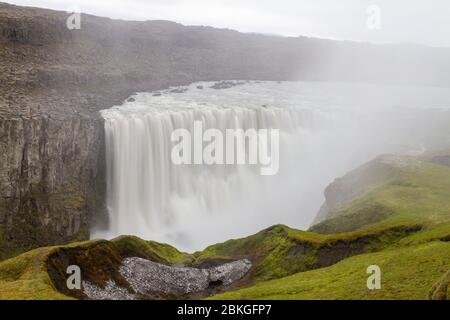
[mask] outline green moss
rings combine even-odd
[[[87,206],[86,197],[83,190],[79,185],[75,184],[65,184],[61,189],[56,192],[49,194],[38,194],[34,193],[33,197],[37,198],[44,197],[44,198],[48,197],[50,202],[60,204],[62,208],[68,210],[72,210],[76,211],[79,210],[83,210]]]
[[[222,259],[235,260],[233,259],[247,258],[252,261],[253,267],[247,278],[247,284],[283,277],[295,273],[324,267],[337,262],[350,256],[367,252],[379,251],[397,243],[401,239],[420,230],[420,226],[389,226],[332,235],[325,235],[295,230],[282,225],[277,225],[246,238],[228,241],[224,243],[211,246],[195,254],[196,259],[193,265],[199,265],[209,260]]]
[[[203,251],[195,254],[196,258],[194,265],[199,265],[210,260],[220,260],[227,259],[231,260],[243,258],[248,258],[253,261],[254,266],[251,273],[251,278],[261,280],[284,276],[302,270],[302,264],[306,263],[307,259],[298,261],[293,264],[284,259],[288,253],[297,243],[303,242],[305,246],[312,246],[314,235],[306,233],[303,237],[303,232],[294,230],[282,225],[277,225],[262,231],[252,236],[241,239],[234,240],[230,240],[221,244],[214,245],[207,248]]]
[[[450,243],[440,242],[432,242],[412,247],[390,249],[375,253],[370,253],[348,258],[330,267],[299,273],[288,277],[259,283],[251,287],[215,296],[211,299],[426,299],[431,287],[450,267]],[[366,284],[368,276],[366,270],[369,265],[378,265],[381,269],[382,288],[378,290],[368,290]]]
[[[433,286],[429,294],[429,299],[436,300],[450,300],[450,271],[449,271],[434,285]]]
[[[351,233],[344,233],[337,235],[322,235],[296,230],[279,225],[262,231],[255,235],[243,239],[231,240],[221,244],[211,246],[204,251],[191,255],[180,252],[171,246],[128,236],[120,237],[112,241],[98,240],[75,243],[63,246],[36,249],[4,262],[0,264],[0,299],[64,299],[72,297],[83,298],[82,292],[69,292],[65,289],[66,269],[68,265],[75,264],[81,267],[84,280],[89,281],[99,286],[104,286],[108,280],[113,279],[117,283],[127,286],[117,271],[124,257],[137,256],[163,263],[174,264],[198,265],[210,260],[248,258],[252,259],[254,266],[246,279],[240,285],[245,286],[264,284],[268,280],[296,274],[308,274],[308,270],[327,267],[341,260],[347,261],[348,257],[366,252],[379,251],[398,245],[398,240],[419,229],[409,229],[399,228],[359,231]]]
[[[450,222],[450,167],[421,162],[419,167],[393,171],[386,181],[363,196],[346,205],[338,211],[331,214],[331,218],[311,228],[311,231],[330,233],[355,230],[367,226],[373,227],[377,224],[384,225],[419,224],[430,230],[436,228],[441,224]]]
[[[101,287],[105,285],[108,280],[112,279],[120,285],[128,285],[118,272],[122,260],[126,257],[140,257],[163,263],[172,264],[188,263],[192,261],[192,256],[181,252],[166,244],[161,244],[151,241],[145,241],[136,237],[124,236],[111,241],[96,240],[73,243],[68,245],[42,248],[36,249],[7,260],[0,263],[0,299],[60,299],[83,298],[82,291],[68,291],[65,284],[67,275],[66,270],[68,265],[77,265],[81,268],[83,280],[88,281]]]
[[[426,298],[430,288],[437,280],[439,275],[448,269],[450,261],[449,249],[450,231],[450,168],[444,166],[423,162],[418,167],[392,170],[384,178],[384,183],[377,181],[377,185],[357,199],[349,203],[333,214],[328,219],[310,229],[323,233],[323,237],[315,235],[316,245],[308,256],[310,266],[320,259],[320,249],[329,246],[329,253],[337,253],[343,241],[350,248],[361,245],[361,241],[367,244],[359,254],[331,266],[312,271],[302,272],[281,279],[262,282],[258,280],[254,286],[231,293],[224,294],[218,298],[258,299],[262,298],[275,299],[422,299]],[[385,272],[387,284],[381,291],[368,291],[365,287],[365,268],[372,264],[379,264]],[[443,290],[448,284],[444,281],[435,286],[436,296],[441,297]],[[284,262],[290,257],[283,257]]]
[[[28,300],[35,299],[40,300],[59,299],[70,299],[70,297],[64,295],[55,290],[46,268],[46,258],[53,252],[54,248],[39,248],[31,251],[14,258],[5,261],[0,264],[0,300]]]
[[[168,264],[185,264],[191,262],[193,258],[189,254],[180,252],[175,248],[167,244],[163,244],[152,241],[146,241],[134,236],[121,236],[111,241],[117,246],[120,253],[125,256],[130,254],[132,252],[136,256],[141,257]]]
[[[393,214],[393,211],[389,208],[377,203],[365,203],[361,206],[356,208],[347,213],[347,212],[338,213],[325,221],[315,225],[309,230],[311,231],[321,233],[336,233],[353,231],[365,226],[380,222],[384,220]]]
[[[0,262],[9,258],[20,254],[30,249],[31,248],[25,248],[16,244],[14,244],[7,240],[6,235],[6,233],[4,227],[0,225]]]
[[[450,223],[444,223],[439,225],[431,227],[428,227],[421,232],[411,235],[399,241],[399,245],[414,245],[428,242],[438,240],[446,241],[450,241]]]
[[[450,185],[450,168],[428,163],[423,163],[414,169],[389,170],[377,184],[362,196],[343,207],[330,218],[312,229],[322,233],[299,231],[283,225],[276,225],[246,238],[230,240],[220,244],[213,245],[193,255],[181,252],[169,245],[124,235],[111,241],[102,240],[79,242],[64,246],[37,249],[0,263],[0,299],[63,299],[71,297],[83,298],[82,293],[65,292],[65,271],[68,264],[77,264],[82,268],[84,279],[102,287],[110,278],[120,284],[126,285],[118,271],[121,261],[126,257],[135,256],[171,265],[205,266],[219,262],[246,258],[252,260],[253,268],[238,285],[247,288],[222,295],[216,298],[271,299],[424,299],[434,284],[430,297],[441,298],[448,284],[446,278],[438,282],[444,273],[450,269]],[[369,291],[365,286],[367,266],[378,264],[383,272],[383,289],[378,291]],[[0,249],[9,248],[0,226]]]

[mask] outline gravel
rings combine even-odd
[[[88,298],[92,299],[107,300],[129,300],[154,294],[162,294],[178,296],[184,296],[193,293],[205,292],[209,289],[228,286],[244,277],[250,269],[252,265],[250,261],[245,259],[235,261],[209,268],[174,267],[135,257],[124,259],[119,270],[120,274],[126,279],[130,287],[134,293],[130,290],[119,286],[113,281],[109,281],[104,288],[100,288],[86,281],[83,284],[84,292]]]

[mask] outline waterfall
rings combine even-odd
[[[118,235],[129,234],[173,244],[183,250],[196,250],[216,242],[252,233],[272,224],[282,223],[307,228],[323,200],[323,190],[334,178],[381,153],[394,151],[413,135],[407,130],[410,123],[400,126],[399,117],[388,117],[383,113],[345,106],[336,106],[336,98],[323,102],[320,93],[314,101],[298,97],[286,92],[288,85],[279,85],[276,94],[273,89],[274,83],[258,86],[228,89],[218,93],[212,89],[196,90],[192,85],[186,93],[140,94],[135,97],[135,101],[103,111],[105,122],[107,170],[107,206],[111,217],[108,231],[95,231],[94,236],[111,238]],[[280,172],[274,176],[261,176],[256,165],[176,165],[171,160],[171,151],[174,144],[170,136],[175,129],[186,129],[192,132],[195,121],[200,121],[205,129],[214,128],[223,132],[227,129],[280,129]],[[273,98],[278,93],[279,101]]]
[[[301,124],[309,114],[286,109],[263,107],[247,108],[243,107],[221,108],[190,107],[173,109],[151,107],[136,109],[132,112],[120,110],[111,110],[105,115],[105,122],[107,162],[107,205],[111,219],[109,232],[116,235],[123,234],[135,234],[149,237],[171,229],[193,220],[201,221],[215,215],[227,214],[232,219],[232,212],[241,211],[240,207],[248,206],[248,201],[261,201],[257,198],[265,196],[268,178],[260,175],[253,165],[177,165],[172,162],[170,156],[173,145],[170,134],[176,129],[183,128],[192,132],[194,121],[201,121],[205,129],[214,128],[223,132],[227,129],[259,129],[282,128],[283,147],[301,133],[305,126]]]

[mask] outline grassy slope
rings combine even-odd
[[[86,241],[63,246],[39,248],[7,260],[0,263],[0,300],[9,299],[18,299],[22,300],[35,299],[72,299],[72,298],[57,291],[49,275],[48,268],[49,257],[56,254],[61,250],[65,251],[76,250],[84,253],[87,264],[88,256],[89,251],[99,247],[103,250],[110,250],[112,255],[125,256],[130,255],[144,257],[155,261],[173,264],[183,263],[192,259],[190,255],[182,253],[169,245],[161,244],[151,241],[145,241],[136,237],[123,236],[111,241],[99,240]],[[82,272],[83,277],[83,265],[80,265]],[[90,265],[86,264],[85,267],[90,267]],[[89,269],[90,272],[94,271]]]
[[[416,241],[442,237],[450,235],[450,229],[441,225],[450,225],[450,168],[443,166],[425,162],[421,162],[418,168],[397,169],[385,183],[365,195],[342,208],[329,219],[311,228],[312,231],[319,231],[324,228],[328,233],[342,228],[352,222],[347,218],[355,215],[371,213],[375,215],[381,212],[375,208],[382,208],[381,211],[388,211],[389,215],[382,222],[373,224],[370,228],[387,226],[421,224],[428,232],[413,236]]]
[[[430,299],[439,300],[450,300],[450,271],[449,271],[439,281],[435,283],[430,292],[429,297]]]
[[[325,235],[296,230],[282,225],[277,225],[246,238],[229,241],[211,246],[200,252],[195,254],[194,265],[210,259],[227,259],[248,258],[252,259],[253,267],[251,272],[247,277],[248,283],[250,283],[279,278],[303,271],[320,268],[359,253],[378,251],[388,247],[419,229],[409,226],[405,228],[395,226],[379,227],[354,231],[346,233]]]
[[[0,225],[0,261],[2,261],[11,257],[18,255],[27,251],[25,248],[17,247],[17,245],[13,245],[6,239],[4,227]],[[0,210],[2,209],[0,206]]]
[[[173,265],[181,264],[198,265],[215,259],[234,259],[251,256],[254,263],[254,272],[250,274],[247,284],[274,278],[278,278],[298,272],[318,268],[318,252],[323,249],[333,249],[336,244],[346,244],[345,247],[352,247],[351,243],[363,237],[369,240],[359,249],[367,252],[379,250],[391,244],[393,240],[404,236],[403,231],[383,230],[372,231],[367,233],[357,232],[342,234],[337,237],[333,235],[321,235],[292,229],[285,226],[278,225],[262,231],[255,235],[242,239],[229,241],[225,243],[212,246],[202,252],[192,255],[180,252],[171,246],[128,236],[120,237],[112,241],[98,240],[89,241],[67,245],[36,249],[0,263],[0,299],[69,299],[69,296],[59,293],[49,276],[48,261],[56,261],[49,258],[61,255],[63,260],[68,258],[67,252],[72,252],[71,262],[81,266],[83,277],[96,277],[96,271],[103,274],[97,278],[99,282],[104,282],[105,272],[111,272],[110,264],[118,261],[126,256],[137,256]],[[57,265],[61,280],[65,277],[65,267]],[[291,251],[299,245],[306,245],[307,251]],[[344,255],[348,254],[345,250]]]
[[[213,298],[218,299],[426,299],[432,285],[438,281],[446,271],[450,269],[450,243],[442,242],[432,242],[416,246],[391,249],[380,252],[360,255],[349,258],[329,267],[300,273],[280,279],[263,282],[249,288],[222,294]],[[366,286],[367,277],[366,270],[369,265],[378,265],[381,269],[382,290],[368,290]]]
[[[56,291],[46,270],[46,261],[48,256],[53,252],[54,248],[39,248],[0,263],[0,299],[18,299],[22,300],[41,299],[67,299],[70,298]]]
[[[450,267],[450,249],[448,241],[450,236],[450,168],[423,162],[419,169],[395,171],[385,183],[342,209],[326,222],[329,228],[348,223],[347,215],[366,213],[368,208],[388,208],[390,213],[385,220],[345,233],[321,234],[296,230],[280,225],[269,228],[249,237],[211,246],[203,251],[191,255],[182,253],[170,246],[133,237],[121,237],[112,241],[93,241],[72,244],[68,246],[38,249],[0,263],[0,298],[31,299],[69,298],[56,291],[48,275],[46,264],[47,258],[57,250],[74,249],[81,253],[78,257],[84,257],[83,250],[93,252],[93,246],[100,243],[119,258],[128,255],[140,256],[170,264],[187,264],[200,266],[211,261],[244,258],[250,258],[254,264],[252,270],[241,285],[252,287],[221,295],[216,298],[242,298],[246,299],[271,298],[357,299],[362,298],[425,298],[430,289]],[[379,291],[368,291],[364,285],[367,278],[365,271],[370,264],[378,264],[382,268],[384,288]],[[372,214],[374,210],[368,210]]]
[[[423,230],[404,237],[393,243],[381,252],[364,254],[346,259],[330,267],[299,273],[282,279],[265,282],[258,282],[255,286],[217,296],[216,298],[269,299],[273,298],[294,299],[370,299],[374,298],[399,299],[425,299],[431,287],[446,271],[450,270],[450,186],[450,168],[422,161],[419,167],[397,170],[381,185],[339,210],[329,219],[321,223],[321,227],[329,231],[347,228],[357,214],[378,214],[374,208],[387,209],[390,213],[384,220],[361,228],[355,226],[356,232],[330,234],[329,236],[338,238],[343,235],[372,233],[376,230],[384,230],[397,226],[407,226],[420,225]],[[383,290],[373,292],[366,289],[366,267],[372,264],[378,264],[384,271],[384,286]]]

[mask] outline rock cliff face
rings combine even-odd
[[[47,117],[31,118],[0,119],[0,225],[2,229],[0,244],[3,255],[8,255],[13,248],[27,249],[39,245],[47,245],[89,237],[89,229],[92,212],[101,212],[101,203],[97,202],[103,189],[97,183],[102,184],[102,171],[99,171],[103,146],[102,141],[102,120],[72,116],[60,120]]]
[[[449,50],[409,46],[380,46],[304,38],[290,38],[243,34],[230,30],[201,27],[188,27],[164,21],[129,22],[81,15],[81,30],[67,30],[66,21],[70,13],[0,4],[0,258],[13,254],[17,248],[27,248],[88,238],[92,219],[104,222],[102,205],[105,191],[103,177],[103,124],[97,112],[121,102],[136,91],[150,91],[201,80],[251,79],[256,80],[319,80],[374,81],[389,79],[393,82],[415,82],[431,84],[450,85],[450,69]],[[434,61],[442,61],[437,71]],[[403,59],[406,52],[411,59]]]

